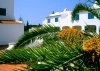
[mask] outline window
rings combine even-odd
[[[88,25],[86,26],[85,27],[85,32],[91,32],[96,33],[96,26],[94,25]],[[92,30],[91,31],[91,29],[92,29]]]
[[[59,17],[55,18],[55,22],[58,22],[58,18]]]
[[[88,19],[94,19],[94,15],[92,13],[88,13]]]
[[[48,23],[50,23],[50,19],[48,19]]]
[[[5,16],[6,16],[6,9],[2,8],[0,8],[0,15]]]
[[[75,19],[75,20],[79,20],[79,14],[76,14]]]

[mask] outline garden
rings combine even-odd
[[[50,26],[45,26],[47,27],[42,27],[41,30],[29,32],[25,33],[17,42],[15,45],[15,46],[16,47],[9,51],[5,51],[4,53],[0,54],[0,64],[25,64],[29,67],[26,67],[27,71],[57,71],[55,70],[62,71],[72,71],[76,70],[81,71],[98,71],[100,68],[99,69],[100,63],[100,40],[99,35],[94,36],[84,32],[80,31],[76,29],[70,29],[72,28],[64,29],[60,31],[59,28],[54,27]],[[35,39],[42,39],[44,40],[42,44],[31,48],[24,48],[31,42],[35,41]]]
[[[32,30],[34,31],[24,33],[16,43],[13,49],[8,51],[2,52],[2,54],[0,54],[0,64],[24,64],[28,66],[23,68],[27,71],[99,71],[100,69],[100,38],[99,34],[90,34],[87,30],[87,32],[79,30],[73,28],[69,28],[61,30],[59,28],[48,25],[48,26],[43,27],[42,26],[40,30]],[[100,16],[97,10],[85,4],[81,3],[80,3],[76,5],[72,13],[72,20],[74,20],[75,16],[79,11],[80,10],[86,10],[90,12],[99,19],[100,19]],[[29,48],[27,47],[28,45],[38,39],[43,40],[42,44]],[[98,5],[100,5],[100,1],[98,0],[96,0]]]

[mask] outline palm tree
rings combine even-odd
[[[54,43],[56,42],[54,41],[53,43],[55,44],[46,44],[43,46],[39,46],[35,48],[30,48],[24,49],[26,48],[18,49],[14,49],[10,51],[6,51],[4,54],[0,54],[0,64],[18,64],[22,63],[23,64],[27,64],[29,67],[28,66],[29,70],[30,71],[56,71],[54,70],[63,71],[76,71],[74,70],[83,71],[81,70],[86,71],[97,71],[99,70],[95,70],[100,66],[96,66],[96,64],[91,64],[89,63],[90,59],[89,55],[87,55],[87,53],[83,51],[81,47],[83,46],[77,46],[76,48],[70,47],[66,47],[65,49],[65,45],[59,42]]]
[[[70,45],[66,47],[64,43],[58,39],[57,38],[57,34],[58,30],[54,27],[45,27],[40,30],[42,31],[37,31],[29,32],[29,34],[24,34],[24,36],[22,36],[20,40],[19,39],[15,46],[16,48],[19,47],[21,49],[15,49],[8,51],[7,51],[2,54],[0,54],[0,64],[18,64],[22,63],[23,64],[27,64],[29,66],[28,69],[30,71],[56,71],[54,70],[63,71],[75,71],[76,70],[83,71],[81,70],[86,71],[90,71],[88,70],[92,71],[96,71],[96,68],[97,70],[99,66],[96,66],[96,64],[91,64],[88,62],[92,60],[90,60],[91,58],[86,54],[88,54],[91,52],[87,53],[81,48],[83,44],[78,45],[76,45],[80,43],[76,43],[75,48],[72,47],[74,46],[70,46]],[[45,42],[41,46],[37,46],[34,48],[21,48],[25,46],[27,45],[25,44],[29,44],[32,41],[34,41],[36,37],[41,38],[43,38]],[[66,32],[65,34],[67,34]],[[91,68],[92,70],[90,70]],[[70,32],[69,33],[70,35]]]
[[[72,70],[70,71],[79,70],[86,70],[86,66],[84,64],[84,60],[85,60],[83,56],[84,56],[83,49],[82,51],[81,46],[77,46],[77,48],[73,48],[69,47],[65,48],[64,44],[57,42],[55,44],[55,41],[53,42],[54,44],[46,44],[43,46],[39,46],[35,48],[30,48],[24,49],[26,48],[18,49],[14,49],[10,51],[6,51],[6,53],[2,54],[0,54],[0,64],[18,64],[23,63],[21,64],[26,64],[30,67],[31,67],[32,70],[30,71],[47,71],[54,70],[52,71],[57,70],[61,71]]]
[[[49,25],[47,26],[41,27],[40,30],[34,30],[30,32],[25,32],[25,34],[21,36],[17,42],[16,43],[14,47],[15,48],[19,48],[24,47],[33,42],[37,39],[43,39],[45,43],[46,42],[48,41],[48,42],[52,40],[53,38],[53,40],[57,40],[56,36],[53,35],[57,34],[58,31],[60,31],[60,29],[55,27],[53,27]]]
[[[59,31],[60,30],[54,27],[48,26],[46,27],[41,27],[41,29],[39,30],[35,30],[31,32],[27,32],[22,36],[20,38],[16,43],[15,46],[15,48],[20,48],[22,49],[15,49],[8,51],[4,52],[6,53],[0,54],[0,64],[21,64],[19,63],[27,64],[29,67],[29,71],[56,71],[54,70],[63,71],[95,71],[99,68],[99,64],[98,66],[94,63],[95,64],[91,64],[90,59],[91,59],[88,54],[92,53],[91,52],[87,52],[83,51],[81,47],[82,47],[83,43],[82,45],[77,45],[76,48],[71,47],[73,46],[65,47],[65,44],[57,38],[57,34]],[[79,12],[79,10],[83,10],[83,9],[88,11],[95,15],[99,20],[100,18],[97,13],[98,11],[90,6],[86,5],[87,4],[80,3],[79,5],[78,3],[74,10],[72,14],[72,16],[74,21],[75,14]],[[21,48],[26,46],[29,44],[30,44],[30,43],[35,41],[35,39],[43,39],[44,41],[42,45],[40,46],[36,46],[35,48]]]
[[[76,5],[72,13],[72,21],[74,21],[76,14],[80,12],[80,10],[85,10],[91,13],[97,18],[100,20],[100,10],[99,9],[95,9],[95,8],[88,5],[84,3],[80,3],[76,4]],[[100,6],[100,0],[96,0],[96,2],[94,2],[96,5]],[[87,0],[89,1],[91,0]],[[93,2],[92,1],[92,3],[93,3]]]

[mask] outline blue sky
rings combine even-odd
[[[45,18],[45,16],[47,16],[53,12],[51,11],[59,12],[63,11],[65,7],[66,8],[69,10],[73,10],[74,6],[80,1],[78,0],[15,0],[15,18],[18,19],[19,19],[20,15],[22,17],[25,23],[26,23],[27,19],[28,20],[30,24],[39,24],[40,22],[40,25]],[[81,0],[81,2],[84,2],[86,0]]]

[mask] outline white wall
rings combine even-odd
[[[47,18],[43,21],[43,25],[47,24],[46,25],[48,24],[53,25],[57,27],[70,26],[72,26],[71,17],[71,12],[70,11],[66,12],[68,11],[64,12],[62,12],[61,16],[58,16],[50,17],[50,21],[51,19],[50,23],[47,22],[48,18]],[[59,22],[55,22],[55,18],[58,17],[59,18]]]
[[[74,25],[86,26],[87,25],[95,25],[99,26],[100,24],[99,25],[100,21],[100,20],[98,20],[95,16],[94,19],[88,19],[88,12],[80,12],[79,15],[79,20],[78,21],[74,21],[73,24]]]
[[[60,26],[60,24],[61,18],[58,16],[54,16],[56,17],[51,17],[50,19],[50,23],[47,23],[52,25],[58,27]],[[55,22],[55,18],[58,18],[58,22]],[[46,21],[47,22],[49,18],[47,18]]]
[[[50,17],[51,21],[51,23],[48,23],[46,18],[43,22],[43,24],[52,24],[56,26],[62,27],[63,26],[71,26],[69,27],[76,26],[80,26],[93,25],[100,26],[100,20],[98,20],[95,16],[94,19],[88,19],[88,12],[80,12],[79,15],[79,20],[77,21],[72,22],[71,19],[71,13],[65,13],[60,16],[59,17],[59,22],[57,23],[53,20],[55,20],[55,17]],[[65,14],[65,18],[64,16]],[[66,15],[67,15],[67,16],[66,17]]]
[[[6,45],[11,42],[14,42],[19,39],[19,38],[24,32],[24,24],[0,24],[0,45]]]
[[[6,16],[1,16],[0,14],[0,20],[14,20],[14,0],[0,0],[0,8],[6,8]]]

